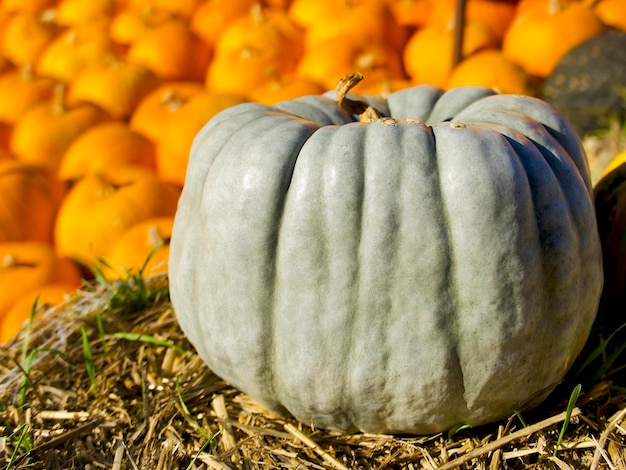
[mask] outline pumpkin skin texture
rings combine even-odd
[[[595,205],[598,223],[598,227],[603,249],[605,282],[597,320],[597,326],[615,329],[624,323],[624,314],[626,310],[626,199],[624,195],[626,191],[626,152],[622,152],[609,163],[609,170],[602,177],[594,188]]]
[[[501,95],[477,86],[445,91],[426,85],[367,100],[388,117],[365,124],[340,109],[332,93],[282,102],[272,107],[249,103],[230,108],[213,117],[196,137],[172,233],[169,262],[170,294],[180,325],[205,362],[218,375],[277,413],[290,413],[306,424],[346,431],[428,434],[462,423],[478,425],[510,416],[516,410],[537,405],[561,380],[585,342],[596,313],[602,285],[602,260],[586,158],[574,130],[552,106],[532,97]]]

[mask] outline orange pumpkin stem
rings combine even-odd
[[[16,260],[14,256],[10,254],[7,254],[2,260],[2,268],[8,268],[13,266],[16,264]]]
[[[64,114],[66,110],[66,106],[65,102],[67,91],[67,86],[63,83],[58,83],[55,87],[53,92],[52,103],[52,115],[57,116]]]
[[[149,228],[148,233],[148,242],[149,246],[155,247],[159,244],[164,242],[164,241],[160,234],[159,235],[158,227],[153,225]]]
[[[549,14],[553,15],[559,12],[563,9],[563,5],[562,5],[560,0],[550,0],[549,5]]]
[[[337,100],[339,105],[342,110],[350,114],[359,115],[360,122],[373,122],[382,118],[385,117],[382,113],[372,106],[361,100],[354,100],[347,97],[347,93],[364,78],[362,74],[358,72],[353,72],[346,75],[339,80],[336,88]]]

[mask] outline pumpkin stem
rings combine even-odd
[[[160,234],[159,235],[158,227],[154,225],[153,225],[149,227],[148,234],[148,245],[152,247],[156,246],[160,243],[164,242],[164,241]]]
[[[350,99],[345,95],[364,78],[362,74],[358,72],[353,72],[346,75],[339,80],[336,88],[337,100],[339,105],[342,110],[350,114],[354,114],[359,115],[360,122],[372,122],[385,117],[382,113],[364,101]]]
[[[52,100],[52,115],[56,116],[64,114],[66,110],[65,100],[67,91],[65,83],[57,83],[54,88]]]
[[[15,257],[11,254],[6,254],[2,260],[2,268],[7,268],[15,266],[16,262],[16,261]]]
[[[563,5],[562,5],[560,0],[550,0],[548,7],[548,10],[549,14],[553,15],[560,12],[563,8]]]

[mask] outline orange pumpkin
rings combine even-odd
[[[61,180],[75,180],[88,175],[112,172],[121,166],[134,165],[150,169],[155,169],[155,144],[143,136],[131,130],[127,123],[120,121],[112,121],[91,127],[74,141],[65,153],[61,162],[58,174]]]
[[[33,308],[37,301],[35,315],[40,314],[47,310],[51,310],[55,313],[77,290],[80,285],[69,283],[54,282],[56,283],[47,284],[35,289],[31,292],[25,294],[13,304],[11,308],[2,316],[0,316],[0,343],[8,342],[17,334],[24,325],[30,319]]]
[[[191,17],[195,11],[204,0],[151,0],[151,6],[156,10],[162,11],[177,17],[180,18],[187,19]]]
[[[13,159],[13,157],[10,153],[9,146],[10,148],[10,141],[13,129],[13,126],[9,124],[0,121],[0,160],[8,158]]]
[[[201,83],[185,81],[165,83],[154,90],[143,99],[138,105],[131,116],[130,123],[130,128],[135,131],[143,135],[154,142],[157,142],[164,134],[167,128],[172,115],[176,113],[182,105],[194,96],[204,92],[205,88]]]
[[[26,12],[35,13],[40,12],[46,8],[54,6],[58,0],[2,0],[2,10],[8,12]]]
[[[203,92],[192,97],[184,104],[170,118],[162,136],[158,139],[156,156],[157,164],[157,174],[161,180],[180,186],[184,183],[190,148],[196,134],[217,112],[245,101],[243,97],[238,95]]]
[[[132,63],[113,57],[103,63],[95,63],[87,65],[72,82],[69,90],[68,99],[74,103],[83,101],[97,105],[106,111],[116,119],[127,119],[132,113],[139,102],[149,93],[160,84],[159,79],[147,68],[141,65]]]
[[[0,224],[0,242],[30,240],[44,242],[52,242],[52,231],[57,210],[64,194],[64,187],[44,169],[25,164],[9,159],[0,159]]]
[[[500,93],[533,95],[530,78],[522,68],[505,57],[500,50],[492,49],[477,52],[461,62],[458,66],[454,68],[447,83],[447,89],[463,86],[479,85],[491,88]]]
[[[35,63],[49,43],[54,39],[57,31],[56,25],[45,16],[27,12],[21,12],[15,14],[9,18],[3,26],[2,35],[2,55],[17,65],[25,65]]]
[[[0,121],[10,124],[14,124],[31,108],[41,102],[50,99],[52,95],[54,86],[54,82],[50,79],[34,75],[32,72],[32,67],[28,65],[21,68],[6,72],[0,76]]]
[[[207,0],[198,7],[193,14],[190,20],[190,29],[209,44],[214,45],[227,27],[236,19],[247,14],[257,0]]]
[[[424,83],[444,88],[453,68],[454,28],[454,23],[446,25],[438,24],[430,24],[415,32],[408,42],[404,52],[404,62],[406,70],[414,83]],[[466,58],[477,51],[497,47],[497,40],[483,22],[467,21],[464,29],[463,56]]]
[[[129,45],[133,43],[145,33],[153,29],[163,23],[171,20],[171,16],[167,13],[160,10],[155,9],[150,6],[142,7],[127,7],[120,10],[113,16],[109,29],[109,37],[118,44]]]
[[[466,21],[475,22],[479,22],[486,26],[492,36],[500,43],[513,20],[516,10],[516,0],[467,0],[465,15]],[[431,0],[431,6],[429,22],[431,24],[447,25],[452,23],[456,14],[458,0]]]
[[[349,36],[338,36],[320,42],[313,48],[308,49],[301,61],[297,71],[298,75],[319,83],[328,90],[334,89],[339,78],[351,72],[361,72],[365,78],[360,86],[367,87],[374,83],[378,83],[383,80],[398,79],[404,76],[401,57],[399,53],[385,42],[369,40],[365,38]]]
[[[605,27],[590,7],[581,2],[576,2],[561,6],[558,0],[521,0],[514,20],[505,35],[502,46],[503,53],[511,60],[519,64],[528,74],[543,78],[548,76],[562,57],[570,50],[585,41],[602,33]],[[543,9],[539,8],[536,4],[543,5]],[[527,2],[532,6],[526,7]]]
[[[623,0],[601,0],[592,2],[594,12],[604,24],[621,30],[626,32],[626,2]]]
[[[76,264],[67,258],[59,257],[51,245],[45,243],[30,241],[0,243],[0,293],[0,319],[25,295],[51,283],[65,283],[79,287],[81,279],[80,272]]]
[[[61,0],[57,6],[55,18],[57,24],[65,26],[84,25],[92,25],[101,21],[110,19],[114,10],[114,0]]]
[[[396,0],[390,2],[390,8],[396,22],[401,25],[413,27],[422,27],[428,22],[433,2],[430,0]]]
[[[186,24],[178,20],[171,20],[160,24],[146,31],[132,43],[127,54],[127,60],[132,63],[140,64],[153,71],[157,76],[167,79],[182,79],[203,80],[208,66],[211,53],[209,45],[190,31]]]
[[[115,54],[118,49],[111,40],[106,31],[99,28],[88,29],[84,28],[69,28],[55,38],[43,52],[36,65],[36,70],[38,74],[58,80],[65,83],[71,82],[82,69],[89,64],[102,62],[107,57]]]
[[[396,78],[392,79],[388,78],[382,78],[378,80],[366,81],[365,85],[359,83],[358,87],[355,91],[360,94],[368,94],[379,95],[386,98],[390,93],[411,87],[412,85],[408,79],[404,78]]]
[[[72,106],[66,106],[64,96],[64,87],[60,85],[51,99],[31,108],[19,121],[15,126],[11,137],[10,148],[17,159],[23,162],[49,169],[55,174],[61,159],[63,155],[75,138],[94,125],[109,119],[108,115],[99,108],[88,103]]]
[[[306,44],[309,49],[315,48],[319,43],[338,36],[357,36],[368,41],[383,42],[399,52],[406,42],[408,36],[406,28],[396,22],[394,16],[385,0],[362,0],[356,1],[334,0],[324,0],[320,2],[312,2],[308,0],[295,0],[290,4],[289,13],[292,20],[306,29]]]
[[[168,270],[169,242],[171,235],[174,217],[161,217],[146,220],[133,225],[126,230],[112,247],[105,260],[107,267],[103,270],[106,277],[110,279],[126,277],[130,271],[136,273],[144,267],[143,273],[146,277],[159,274],[166,274]]]
[[[215,47],[214,55],[206,75],[206,84],[209,90],[217,92],[240,93],[262,86],[269,81],[289,75],[295,71],[303,50],[303,33],[288,17],[285,12],[278,10],[265,11],[256,3],[249,14],[241,17],[230,24],[220,37]]]
[[[88,266],[92,266],[100,258],[105,258],[114,244],[128,227],[138,222],[154,217],[174,215],[180,190],[158,180],[153,171],[136,167],[121,167],[108,174],[88,175],[77,181],[65,197],[58,212],[54,232],[57,249],[60,254],[75,259]]]
[[[248,97],[253,101],[270,105],[275,104],[281,101],[294,99],[301,96],[310,95],[319,95],[326,91],[324,87],[315,81],[299,76],[293,76],[269,81],[261,86],[250,91]]]

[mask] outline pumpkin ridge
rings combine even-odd
[[[299,151],[305,140],[320,128],[315,123],[291,116],[264,106],[261,110],[262,115],[252,119],[250,112],[235,113],[216,123],[236,130],[227,133],[229,137],[215,153],[208,169],[208,176],[203,183],[205,189],[211,188],[218,174],[223,178],[218,184],[224,193],[222,197],[212,200],[202,200],[207,206],[201,209],[207,220],[220,220],[220,210],[236,211],[250,227],[243,233],[232,226],[229,234],[213,233],[208,238],[221,240],[222,237],[240,238],[238,262],[246,271],[256,264],[251,261],[256,258],[263,269],[256,272],[247,272],[239,289],[245,291],[245,296],[254,296],[255,308],[260,307],[266,314],[263,318],[263,335],[252,339],[244,349],[255,353],[264,363],[253,372],[256,377],[251,394],[262,392],[262,396],[279,396],[276,382],[281,374],[274,372],[276,365],[275,335],[277,282],[276,258],[280,249],[277,235],[282,225],[280,221],[284,215],[284,206]],[[228,357],[229,351],[224,351],[225,358],[218,354],[210,366],[216,370],[221,370],[218,363],[231,364],[234,358]],[[274,399],[263,404],[272,410],[283,414],[285,409],[280,400]],[[272,206],[271,214],[266,210],[255,211],[256,204],[262,205],[264,200]],[[240,378],[228,374],[226,379],[241,387]],[[238,171],[227,172],[228,165],[235,165]],[[274,138],[270,131],[281,134],[280,140]],[[220,306],[229,305],[228,300],[220,299]],[[252,143],[247,138],[248,134],[257,136]],[[215,283],[217,279],[209,278],[204,282]],[[240,325],[243,330],[249,329],[246,325]],[[238,155],[235,160],[230,155]],[[222,202],[226,206],[218,207]],[[235,361],[244,361],[235,357]],[[276,164],[269,168],[271,162]]]
[[[272,236],[272,245],[269,250],[272,254],[271,271],[268,275],[268,281],[266,289],[272,293],[269,297],[270,303],[268,307],[267,333],[268,345],[264,348],[270,353],[267,362],[270,372],[270,385],[273,395],[279,395],[277,391],[276,380],[279,376],[277,372],[277,362],[276,347],[278,331],[276,327],[276,298],[277,290],[275,286],[279,285],[278,268],[278,252],[280,248],[280,238],[285,212],[285,207],[290,188],[293,175],[302,149],[313,135],[320,129],[317,124],[299,117],[286,115],[293,122],[298,122],[302,124],[301,130],[305,127],[312,128],[311,124],[316,127],[305,137],[293,142],[294,146],[286,154],[292,155],[288,170],[286,170],[283,180],[283,188],[278,199],[275,210],[277,214],[277,222],[274,227],[274,232]],[[279,400],[280,408],[284,414],[285,408],[282,404],[282,400]],[[276,115],[283,114],[277,111]],[[281,137],[285,137],[284,132]]]
[[[440,147],[437,143],[437,134],[432,125],[427,125],[430,131],[432,138],[432,147],[434,150],[434,170],[436,173],[436,193],[434,197],[441,201],[441,221],[444,227],[445,239],[443,243],[446,248],[445,279],[446,285],[452,286],[444,291],[448,296],[449,311],[445,323],[450,329],[450,335],[451,339],[449,344],[450,352],[450,357],[453,361],[452,365],[452,369],[457,371],[460,378],[460,395],[464,401],[465,411],[471,412],[466,396],[466,383],[465,372],[463,368],[459,348],[459,327],[457,319],[458,305],[458,300],[455,295],[458,291],[454,269],[455,251],[452,242],[452,238],[449,209],[448,209],[444,195],[442,175],[440,164],[443,157]]]

